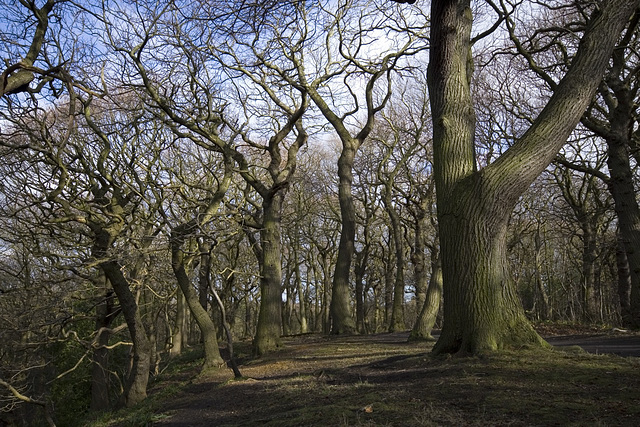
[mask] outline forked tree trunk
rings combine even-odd
[[[475,117],[470,89],[472,63],[470,39],[472,20],[470,0],[433,0],[431,4],[431,42],[428,81],[433,121],[434,162],[444,287],[444,326],[440,337],[434,348],[435,352],[479,353],[507,347],[544,346],[544,342],[528,323],[509,274],[506,253],[506,235],[508,219],[518,199],[535,179],[551,162],[578,122],[592,98],[608,64],[614,45],[629,17],[638,5],[638,0],[612,0],[601,5],[591,18],[570,68],[539,115],[525,134],[494,162],[481,171],[477,171],[474,151]]]
[[[261,299],[256,332],[253,342],[253,354],[262,355],[269,351],[273,350],[281,345],[282,322],[281,317],[282,294],[281,285],[282,278],[281,263],[281,213],[284,196],[284,191],[279,191],[263,199],[263,215],[262,228],[260,232],[261,246],[261,266],[260,289]]]

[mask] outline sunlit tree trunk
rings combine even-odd
[[[185,240],[185,236],[191,234],[190,226],[180,226],[172,231],[171,241],[172,261],[172,266],[179,288],[184,300],[200,329],[203,340],[205,357],[202,369],[203,372],[223,366],[224,362],[220,354],[217,339],[217,329],[212,319],[200,303],[199,296],[189,277],[188,268],[184,250]],[[173,345],[177,345],[177,338]]]
[[[469,0],[434,0],[431,4],[431,41],[428,80],[434,128],[434,173],[436,180],[438,214],[444,286],[444,326],[440,337],[434,348],[437,353],[475,353],[525,345],[542,346],[546,345],[526,319],[508,270],[506,240],[508,219],[519,197],[552,160],[578,122],[592,98],[605,70],[617,38],[638,2],[618,0],[604,3],[591,19],[569,70],[542,111],[524,135],[496,161],[479,172],[476,168],[474,148],[475,116],[470,90],[472,63],[470,41],[472,14]]]
[[[182,354],[183,344],[186,344],[186,308],[184,295],[180,289],[177,289],[176,296],[176,304],[175,319],[172,336],[171,337],[171,347],[169,353],[171,357],[173,357]]]
[[[353,166],[358,145],[356,140],[343,142],[343,150],[338,161],[339,191],[339,197],[341,217],[341,231],[335,270],[333,279],[332,294],[330,307],[331,323],[331,334],[350,334],[356,332],[356,327],[350,306],[351,296],[349,281],[352,260],[355,249],[354,245],[356,225],[355,211],[352,194]]]
[[[117,261],[102,261],[100,265],[111,284],[120,304],[121,309],[126,321],[133,345],[133,363],[125,381],[123,399],[124,405],[128,407],[136,405],[145,399],[147,395],[146,389],[148,383],[150,367],[150,343],[146,334],[140,311],[133,294],[130,289],[130,284],[123,275],[121,267]]]
[[[276,348],[281,345],[282,324],[281,319],[282,294],[281,287],[282,276],[281,265],[281,214],[284,192],[280,191],[263,199],[263,214],[262,227],[260,231],[261,249],[261,266],[260,288],[261,300],[256,333],[253,342],[253,350],[256,355],[261,355]]]

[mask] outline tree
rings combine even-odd
[[[405,67],[401,59],[415,54],[423,49],[421,23],[413,26],[402,17],[397,17],[380,7],[376,10],[358,7],[350,0],[340,1],[333,11],[325,10],[323,19],[328,21],[327,28],[333,28],[315,49],[323,52],[323,56],[313,55],[319,62],[315,67],[315,73],[307,66],[303,56],[298,57],[294,65],[297,75],[289,80],[291,85],[304,87],[312,101],[337,134],[342,144],[341,154],[338,160],[339,196],[341,219],[341,231],[332,289],[331,308],[332,334],[354,333],[356,327],[350,308],[350,279],[352,261],[355,251],[356,218],[352,193],[353,167],[357,152],[372,131],[376,115],[383,109],[390,97],[393,72]],[[398,34],[400,39],[374,55],[365,48],[380,36],[389,37]],[[335,93],[345,93],[345,98],[336,97]],[[382,14],[382,19],[376,15]]]
[[[520,196],[552,160],[580,119],[596,90],[618,37],[639,1],[611,1],[594,8],[571,66],[558,84],[555,91],[528,130],[494,162],[478,171],[474,150],[475,117],[470,88],[473,69],[471,50],[474,41],[471,37],[472,14],[469,0],[434,0],[431,5],[431,40],[428,82],[434,131],[434,171],[436,183],[444,289],[444,323],[442,333],[434,348],[436,353],[477,353],[508,347],[526,345],[545,346],[544,342],[527,321],[508,272],[506,249],[506,234],[508,219]]]
[[[280,345],[281,325],[281,223],[282,205],[289,182],[295,170],[297,153],[309,138],[301,120],[309,104],[306,88],[282,83],[290,67],[289,61],[299,55],[299,46],[304,46],[308,34],[305,27],[294,18],[299,11],[297,6],[286,4],[282,7],[265,8],[258,21],[244,9],[230,15],[223,4],[214,4],[208,9],[203,9],[198,1],[158,8],[153,5],[140,5],[137,18],[130,14],[128,19],[133,23],[140,20],[141,34],[124,31],[109,20],[117,20],[128,11],[121,9],[111,10],[103,19],[111,48],[122,56],[123,65],[129,72],[123,84],[137,89],[142,86],[150,110],[179,137],[188,139],[197,145],[217,152],[234,160],[237,172],[261,201],[258,213],[243,222],[260,233],[260,245],[254,245],[260,266],[261,300],[256,333],[253,345],[255,354],[261,355]],[[162,64],[172,72],[161,74],[156,72],[155,64]],[[228,135],[220,132],[221,125],[229,130]],[[229,91],[234,97],[223,97],[223,91]]]
[[[582,242],[582,276],[580,290],[580,302],[582,321],[592,323],[598,320],[598,291],[597,287],[598,265],[602,263],[599,255],[598,239],[611,221],[607,219],[607,212],[611,210],[609,205],[602,195],[603,191],[601,183],[594,175],[576,172],[566,167],[558,167],[553,172],[556,182],[561,190],[563,198],[573,213],[581,231],[580,237]],[[594,158],[596,162],[603,162],[603,159]],[[600,169],[599,164],[594,169]]]
[[[218,346],[216,326],[201,301],[200,296],[191,284],[190,273],[194,266],[201,261],[202,255],[198,238],[199,233],[207,237],[203,230],[207,224],[213,220],[232,181],[232,160],[226,157],[224,163],[224,170],[220,178],[212,177],[203,180],[202,176],[194,186],[204,189],[203,194],[199,194],[189,197],[187,188],[179,192],[184,198],[179,207],[190,207],[196,213],[186,219],[180,218],[177,223],[166,218],[171,228],[169,241],[171,249],[171,263],[182,297],[178,296],[178,316],[180,313],[180,301],[184,300],[200,329],[205,353],[205,360],[202,368],[203,372],[221,367],[223,363]],[[172,168],[172,172],[181,175],[174,181],[188,183],[188,178],[183,173],[194,173],[193,169],[186,167],[187,171],[177,165],[188,162],[186,153],[182,153],[182,159],[177,161],[176,167]],[[205,155],[206,166],[200,170],[212,170],[214,165],[213,161]],[[174,342],[177,348],[180,342]],[[178,341],[183,337],[177,336]],[[205,270],[206,265],[200,267]],[[177,210],[178,206],[171,211]]]
[[[581,120],[585,127],[604,140],[607,147],[607,162],[609,177],[600,169],[560,157],[557,161],[566,167],[596,176],[606,183],[613,198],[621,235],[622,263],[619,269],[620,301],[624,324],[634,325],[633,305],[640,304],[637,290],[640,285],[640,245],[640,236],[637,231],[640,226],[640,209],[636,200],[630,158],[635,152],[633,148],[637,143],[638,133],[633,131],[634,118],[637,114],[637,106],[633,101],[637,96],[638,57],[634,48],[637,44],[638,12],[636,12],[626,27],[613,53],[610,65],[591,104]],[[552,75],[557,70],[565,70],[570,64],[576,44],[575,29],[583,29],[588,19],[588,13],[580,3],[570,3],[549,10],[548,14],[555,24],[543,29],[532,31],[522,36],[517,34],[515,26],[509,19],[509,34],[514,43],[516,52],[529,63],[533,73],[553,91],[556,85]]]
[[[5,58],[7,67],[0,75],[0,97],[23,92],[38,91],[42,84],[35,88],[30,88],[30,84],[35,80],[35,74],[46,74],[48,70],[44,70],[36,67],[36,61],[41,54],[47,38],[50,19],[49,15],[57,4],[63,2],[59,0],[47,0],[45,4],[38,8],[35,0],[28,0],[19,2],[37,22],[31,40],[28,51],[21,58],[17,52],[14,58]],[[19,22],[24,10],[14,3],[5,5],[4,18],[6,18],[6,28],[11,26],[15,21]],[[17,37],[8,37],[13,42],[8,45],[19,45],[16,41]],[[24,29],[17,27],[16,33],[21,34]],[[22,26],[22,21],[18,25]]]

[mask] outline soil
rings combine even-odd
[[[314,334],[285,338],[283,348],[259,359],[239,359],[243,380],[231,380],[229,369],[202,377],[192,370],[181,374],[192,379],[155,413],[152,426],[240,426],[261,425],[282,426],[313,425],[413,425],[422,426],[445,425],[633,425],[640,415],[639,400],[640,376],[637,363],[627,371],[626,360],[592,359],[596,356],[548,356],[532,355],[478,358],[465,361],[447,358],[435,359],[429,354],[433,343],[407,343],[408,332],[331,338]],[[553,345],[569,349],[579,348],[601,354],[607,352],[640,357],[640,334],[592,328],[547,326],[538,329]],[[164,380],[151,388],[151,393],[158,392],[153,387],[168,387]],[[248,343],[237,343],[238,348],[248,350]]]

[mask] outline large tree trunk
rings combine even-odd
[[[531,344],[543,345],[543,341],[528,323],[510,275],[506,254],[506,239],[508,212],[503,212],[488,216],[467,199],[461,202],[459,207],[465,206],[466,210],[459,209],[457,217],[450,214],[441,216],[439,222],[442,253],[443,280],[450,285],[445,289],[444,324],[440,338],[434,348],[434,352],[458,352],[464,354],[476,354],[485,351]]]
[[[339,199],[341,214],[341,231],[333,283],[330,310],[332,325],[331,334],[351,334],[357,331],[350,307],[350,288],[349,283],[351,264],[355,249],[355,237],[356,221],[352,195],[353,165],[358,145],[357,141],[353,140],[349,142],[343,141],[343,149],[338,162],[339,190]]]
[[[433,0],[431,4],[431,41],[428,80],[434,129],[434,173],[436,180],[438,214],[444,285],[444,311],[445,321],[440,338],[434,347],[435,352],[475,353],[525,345],[544,346],[544,342],[527,322],[507,268],[506,251],[506,235],[508,218],[520,196],[553,159],[579,120],[593,96],[605,70],[615,43],[628,18],[638,5],[638,1],[613,0],[602,4],[591,19],[569,70],[542,111],[525,134],[497,160],[481,171],[477,171],[474,150],[475,118],[470,89],[472,66],[470,39],[472,20],[470,0]]]
[[[280,346],[282,329],[281,318],[282,293],[281,288],[282,275],[281,266],[281,213],[284,196],[284,191],[279,191],[274,194],[270,193],[270,197],[265,197],[263,201],[263,217],[262,228],[260,232],[261,243],[260,266],[261,271],[260,284],[261,299],[255,336],[253,342],[253,351],[255,355],[262,355]]]

